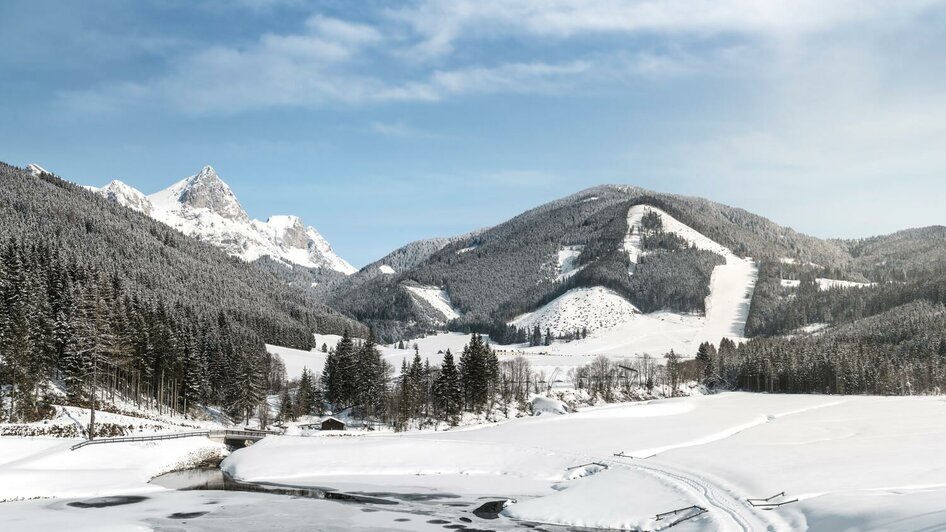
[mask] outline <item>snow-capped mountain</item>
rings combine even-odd
[[[114,180],[101,189],[89,188],[97,192],[106,198],[118,204],[151,216],[153,209],[152,204],[144,194],[136,189],[118,180]]]
[[[250,218],[231,189],[217,174],[211,166],[206,166],[198,173],[184,179],[163,190],[147,196],[135,189],[119,181],[113,181],[103,188],[89,188],[119,204],[146,214],[189,235],[222,248],[230,254],[251,262],[265,256],[287,263],[313,268],[326,268],[346,274],[354,273],[356,269],[337,255],[324,237],[313,227],[306,227],[300,218],[293,216],[273,216],[264,222]]]

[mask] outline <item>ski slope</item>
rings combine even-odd
[[[510,324],[527,328],[539,325],[543,332],[547,327],[557,334],[587,327],[591,333],[587,339],[525,349],[534,352],[543,351],[563,355],[588,353],[626,356],[642,354],[661,355],[672,349],[679,353],[693,355],[700,343],[707,341],[717,344],[723,337],[738,340],[743,338],[753,290],[758,276],[758,268],[752,259],[738,257],[728,249],[682,223],[664,211],[648,205],[636,205],[628,210],[628,230],[623,246],[632,265],[630,275],[643,253],[640,238],[641,219],[647,211],[657,212],[662,219],[664,231],[675,233],[697,248],[717,253],[725,259],[725,263],[715,268],[710,279],[710,294],[705,301],[706,315],[684,314],[664,311],[644,314],[635,311],[633,305],[614,292],[600,287],[573,289],[535,311],[516,317]]]

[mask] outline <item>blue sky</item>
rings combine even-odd
[[[360,266],[414,239],[460,233],[499,222],[543,202],[601,183],[630,183],[662,191],[702,196],[756,212],[817,236],[857,237],[946,221],[946,2],[923,0],[753,0],[421,1],[412,2],[265,0],[171,2],[5,0],[0,11],[0,160],[21,166],[33,161],[73,181],[99,185],[118,178],[150,194],[212,163],[253,217],[295,213],[320,230],[343,257]]]

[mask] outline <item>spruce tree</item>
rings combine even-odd
[[[438,411],[443,419],[452,425],[457,424],[463,407],[463,392],[461,387],[460,376],[452,354],[448,348],[444,356],[440,371],[434,387],[436,406]]]

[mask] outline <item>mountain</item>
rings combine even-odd
[[[159,192],[146,196],[136,189],[116,180],[101,188],[89,188],[117,204],[142,212],[186,234],[220,247],[230,254],[247,261],[268,257],[287,264],[338,272],[349,276],[357,270],[336,254],[326,239],[314,227],[306,227],[297,216],[272,216],[266,222],[250,219],[232,190],[217,174],[211,166],[205,166],[199,173],[186,178]]]
[[[150,200],[142,193],[136,189],[118,180],[114,180],[100,189],[96,189],[92,187],[87,188],[102,195],[107,199],[117,204],[137,211],[150,216],[153,212],[153,206]]]
[[[265,340],[305,346],[311,343],[312,330],[332,329],[338,332],[359,326],[322,304],[311,290],[292,289],[279,277],[252,263],[234,259],[218,248],[184,235],[134,209],[119,206],[125,197],[118,201],[107,192],[135,190],[113,184],[93,192],[63,180],[48,172],[34,173],[0,163],[0,186],[5,192],[0,197],[0,236],[5,241],[11,240],[48,247],[63,259],[96,269],[142,300],[168,305],[185,304],[214,319],[221,312],[231,315]]]
[[[938,284],[946,255],[946,240],[942,228],[915,229],[862,241],[824,240],[795,232],[753,213],[700,198],[661,193],[624,185],[606,185],[588,189],[530,210],[499,225],[447,241],[421,242],[404,249],[422,249],[424,253],[410,253],[414,259],[395,266],[397,252],[326,289],[326,302],[346,315],[370,325],[389,339],[444,329],[489,332],[494,341],[507,344],[527,342],[536,328],[563,340],[588,333],[588,339],[551,346],[552,351],[584,353],[660,353],[672,348],[691,353],[704,341],[718,342],[722,336],[738,339],[759,336],[786,335],[809,325],[828,326],[862,319],[918,299],[936,302]]]

